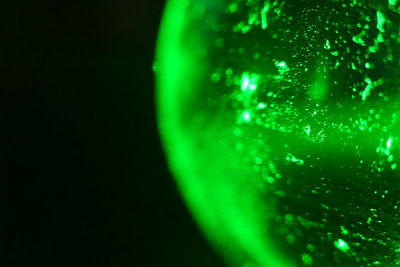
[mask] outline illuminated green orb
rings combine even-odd
[[[158,85],[157,97],[159,128],[171,169],[187,203],[210,242],[232,265],[269,267],[288,266],[400,266],[400,1],[393,0],[169,0],[160,32],[155,68]]]

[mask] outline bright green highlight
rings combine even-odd
[[[259,77],[259,75],[255,74],[250,74],[246,72],[242,74],[241,86],[241,90],[244,91],[253,91],[257,89],[257,85]]]
[[[244,111],[242,115],[242,118],[244,122],[250,122],[251,120],[251,113],[248,111]]]
[[[344,252],[346,252],[350,250],[350,248],[346,241],[345,241],[342,239],[338,239],[334,244],[336,248]]]
[[[261,12],[262,22],[262,27],[261,25],[262,29],[266,29],[268,27],[267,16],[267,12],[269,11],[270,7],[270,3],[267,1]]]
[[[304,160],[296,158],[296,157],[290,154],[289,153],[286,157],[286,159],[287,161],[295,163],[299,165],[303,165],[304,164]]]
[[[380,11],[378,9],[377,14],[377,28],[379,31],[384,32],[385,31],[384,26],[384,25],[386,21],[384,14]]]

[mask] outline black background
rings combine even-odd
[[[1,150],[5,164],[0,170],[0,266],[75,266],[223,266],[222,261],[208,246],[183,203],[167,168],[156,128],[152,66],[156,38],[164,1],[112,0],[87,1],[83,0],[77,3],[57,1],[23,3],[18,1],[1,1],[0,13],[1,119]]]

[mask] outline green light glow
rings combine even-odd
[[[305,265],[312,265],[312,257],[310,255],[306,254],[302,254],[302,259]]]
[[[386,21],[384,14],[380,11],[378,9],[377,14],[377,29],[382,32],[385,32],[384,25]]]
[[[350,248],[348,244],[342,239],[338,239],[334,244],[336,248],[344,252],[346,252],[350,250]]]
[[[262,29],[266,29],[268,27],[267,16],[267,12],[268,12],[270,8],[270,4],[267,0],[265,3],[265,5],[261,12],[262,20]]]
[[[242,74],[241,86],[241,90],[244,91],[253,91],[257,89],[257,84],[259,77],[257,74],[254,74],[250,75],[250,74],[246,72]]]
[[[400,224],[400,176],[398,169],[400,162],[400,3],[396,0],[381,1],[355,0],[264,0],[169,0],[161,27],[154,70],[157,78],[157,102],[159,127],[170,168],[190,209],[209,241],[228,263],[237,266],[283,267],[300,266],[396,266],[400,264],[400,238],[397,229]]]
[[[341,232],[344,236],[345,235],[349,234],[349,232],[344,226],[340,226],[341,230]]]
[[[244,111],[242,115],[242,118],[244,122],[250,122],[251,120],[251,113],[248,111]]]

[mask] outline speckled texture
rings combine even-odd
[[[400,110],[400,3],[394,0],[384,1],[348,1],[340,0],[318,1],[305,0],[277,1],[236,0],[232,1],[188,1],[190,20],[185,27],[187,43],[183,44],[185,57],[195,57],[196,74],[178,78],[187,86],[188,92],[181,104],[179,119],[184,135],[195,137],[208,154],[223,150],[241,164],[234,167],[246,171],[243,179],[250,184],[257,183],[257,205],[265,205],[263,217],[257,219],[257,225],[264,225],[265,240],[297,266],[400,266],[400,218],[399,214],[400,196]],[[230,169],[231,165],[215,161],[209,165],[217,164],[220,169]],[[217,142],[221,143],[215,151],[210,147]],[[223,183],[236,182],[226,178]],[[262,266],[262,261],[253,260]]]

